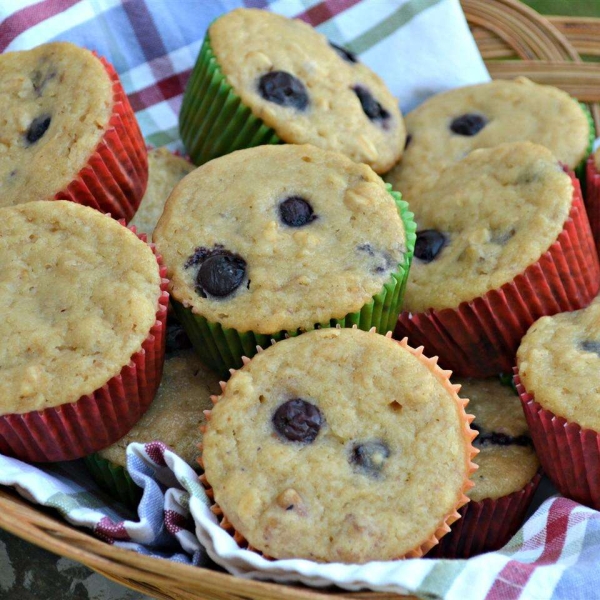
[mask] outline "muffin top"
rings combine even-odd
[[[331,45],[324,36],[305,23],[261,10],[237,9],[219,18],[209,29],[210,42],[223,73],[234,90],[253,114],[272,128],[284,142],[299,144],[308,143],[345,154],[355,161],[370,164],[378,174],[388,171],[401,156],[405,142],[405,129],[398,103],[378,76],[346,50]]]
[[[160,278],[156,260],[150,248],[119,223],[93,209],[65,201],[40,201],[0,209],[0,401],[0,414],[19,413],[43,409],[77,401],[82,396],[93,392],[119,373],[141,346],[155,322],[160,293]]]
[[[0,206],[10,206],[34,200],[52,199],[56,193],[66,188],[86,163],[103,136],[113,110],[113,96],[111,79],[100,61],[89,51],[64,41],[42,45],[28,51],[11,52],[0,55]]]
[[[535,453],[520,401],[511,387],[502,384],[497,377],[485,379],[456,379],[455,383],[462,384],[460,395],[469,398],[469,412],[475,415],[475,420],[470,426],[480,432],[473,444],[481,451],[473,460],[479,467],[472,477],[475,484],[467,493],[471,500],[479,502],[486,498],[496,499],[523,489],[539,470],[539,462]]]
[[[193,468],[198,468],[197,458],[199,454],[198,444],[201,440],[200,426],[206,422],[203,411],[212,408],[210,396],[220,393],[219,378],[202,364],[193,350],[188,349],[167,354],[160,386],[156,396],[148,410],[132,430],[117,442],[99,453],[105,459],[124,467],[126,466],[126,447],[133,442],[145,443],[158,440],[169,446],[185,461]]]
[[[409,143],[400,163],[390,172],[387,178],[411,204],[419,200],[422,194],[433,187],[444,188],[441,184],[435,185],[439,174],[447,167],[459,161],[474,149],[492,147],[502,143],[521,141],[530,141],[547,147],[560,162],[574,169],[587,155],[590,139],[590,128],[588,119],[578,102],[565,92],[551,86],[539,85],[521,77],[511,81],[499,80],[484,84],[459,88],[434,96],[406,116]]]
[[[435,188],[423,194],[418,202],[411,204],[418,227],[415,254],[407,286],[404,308],[414,313],[430,309],[457,307],[462,301],[469,301],[509,282],[538,260],[558,237],[570,212],[573,196],[573,183],[547,148],[527,142],[517,142],[474,151],[461,161],[447,168],[441,175]]]
[[[463,404],[438,367],[419,353],[387,337],[354,329],[322,329],[282,341],[255,356],[251,362],[233,375],[211,414],[203,440],[203,459],[206,476],[227,519],[255,548],[272,557],[361,563],[402,557],[424,545],[464,500],[463,491],[472,470],[470,436]]]
[[[355,163],[341,154],[321,150],[312,146],[278,145],[241,150],[214,160],[196,169],[179,183],[169,198],[153,236],[167,265],[174,298],[209,320],[230,328],[267,334],[313,326],[358,310],[382,289],[403,258],[406,248],[404,227],[395,201],[383,182],[367,165]]]
[[[130,225],[136,226],[137,230],[151,235],[163,211],[166,200],[171,192],[178,182],[196,167],[185,159],[174,154],[164,147],[148,151],[148,163],[149,175],[147,188],[140,205]]]
[[[541,318],[532,325],[523,339],[517,353],[517,361],[521,380],[526,390],[534,395],[536,400],[542,407],[567,420],[578,424],[583,428],[600,432],[600,404],[597,397],[600,392],[600,299],[596,298],[587,309]]]

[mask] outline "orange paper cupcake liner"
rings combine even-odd
[[[113,113],[109,121],[104,135],[85,165],[67,188],[56,193],[53,199],[60,200],[67,200],[92,207],[117,219],[125,219],[126,223],[132,219],[141,201],[146,189],[148,178],[148,167],[146,146],[133,111],[113,66],[104,59],[96,54],[112,81],[113,101]]]
[[[407,350],[435,374],[440,382],[453,397],[464,420],[463,434],[465,438],[469,443],[466,468],[467,474],[462,486],[457,504],[454,509],[447,514],[431,536],[415,548],[395,559],[414,558],[420,558],[429,552],[447,534],[451,531],[450,526],[461,518],[460,509],[469,502],[466,492],[474,486],[471,477],[478,467],[473,461],[474,456],[480,452],[471,444],[478,433],[469,427],[475,417],[466,413],[465,409],[469,401],[458,396],[461,386],[452,384],[450,380],[451,371],[443,370],[437,363],[437,357],[429,358],[423,354],[423,347],[414,348],[408,345],[408,339],[394,340]],[[276,560],[251,545],[229,520],[215,500],[213,489],[204,472],[199,478],[208,496],[212,501],[211,510],[218,518],[220,526],[230,534],[241,548],[256,552],[271,560]],[[226,382],[220,381],[222,395],[210,397],[214,404],[218,403],[227,387]],[[211,411],[206,409],[205,413],[207,423],[211,417]],[[197,461],[204,470],[204,464],[201,455]],[[244,366],[251,362],[249,358],[243,357]],[[374,335],[379,335],[373,327],[369,332]],[[205,432],[207,426],[202,426],[200,431]],[[235,373],[236,369],[230,369],[231,375]],[[387,332],[386,337],[391,337],[391,332]],[[264,350],[258,347],[258,353]],[[202,452],[202,443],[198,447]]]
[[[596,246],[597,251],[600,255],[600,174],[596,167],[594,157],[592,156],[588,158],[586,165],[586,186],[585,201],[586,209],[589,219],[593,236]]]
[[[153,400],[161,378],[164,359],[166,320],[168,300],[166,270],[161,256],[156,253],[154,246],[150,244],[156,258],[161,280],[161,290],[155,322],[140,350],[134,354],[118,375],[110,379],[106,384],[89,395],[82,396],[78,401],[47,409],[19,414],[9,414],[0,417],[0,453],[30,462],[52,462],[76,459],[108,447],[126,434],[142,416]],[[139,238],[146,242],[146,236],[142,234]]]
[[[514,379],[523,407],[534,445],[544,471],[562,495],[600,511],[600,436],[596,431],[581,428],[578,424],[569,421],[544,408],[535,400],[534,395],[526,390],[515,366],[514,371]]]
[[[518,530],[523,522],[541,478],[539,471],[530,482],[522,489],[505,496],[495,499],[487,498],[480,501],[471,501],[458,510],[462,518],[451,527],[451,532],[447,535],[427,554],[427,558],[464,559],[486,552],[498,550],[508,543]]]
[[[567,171],[571,178],[574,190],[571,210],[562,230],[557,239],[538,260],[510,282],[471,301],[461,303],[458,307],[439,310],[432,309],[415,314],[405,311],[401,313],[395,331],[395,338],[407,336],[413,345],[423,345],[427,354],[438,356],[442,366],[460,376],[481,378],[511,371],[519,343],[530,326],[540,317],[585,308],[600,290],[600,268],[589,222],[584,206],[579,182],[571,172]]]

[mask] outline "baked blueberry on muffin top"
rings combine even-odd
[[[387,180],[400,191],[409,203],[419,202],[422,194],[435,187],[437,179],[444,170],[463,158],[474,149],[487,148],[510,142],[530,141],[547,147],[559,161],[572,169],[576,168],[587,155],[591,136],[589,121],[578,102],[565,92],[553,87],[535,84],[524,77],[510,81],[500,80],[478,85],[458,88],[432,97],[406,116],[406,125],[410,142],[400,162],[387,176]]]
[[[401,156],[405,143],[405,130],[398,103],[380,78],[348,51],[329,43],[324,36],[305,23],[265,11],[249,9],[237,9],[217,19],[211,26],[208,34],[217,62],[230,85],[246,106],[285,142],[297,144],[308,143],[345,154],[354,160],[371,165],[376,172],[382,173],[390,169]]]

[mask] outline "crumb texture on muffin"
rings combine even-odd
[[[367,165],[356,164],[342,155],[310,146],[280,145],[242,150],[214,160],[195,170],[181,181],[170,196],[153,237],[167,265],[173,297],[207,319],[243,332],[249,330],[265,334],[314,326],[359,310],[381,290],[402,261],[406,248],[404,227],[395,202],[382,181]]]
[[[470,442],[466,438],[464,409],[442,381],[441,375],[398,343],[384,336],[351,329],[329,329],[312,332],[278,343],[257,356],[230,379],[223,397],[215,405],[204,436],[203,459],[208,481],[214,489],[216,501],[232,524],[254,547],[275,558],[299,557],[320,561],[363,562],[398,558],[426,542],[458,505],[469,473]]]
[[[400,158],[405,144],[405,128],[398,104],[381,79],[365,65],[350,60],[330,45],[324,36],[305,23],[262,10],[237,9],[218,19],[209,29],[210,41],[220,66],[229,83],[247,106],[286,142],[301,144],[307,143],[346,154],[355,161],[369,163],[378,173],[385,173]]]
[[[588,308],[577,311],[559,314],[551,317],[543,317],[533,324],[522,341],[517,354],[517,363],[521,380],[526,390],[534,395],[535,399],[542,407],[571,422],[577,423],[580,427],[600,432],[600,404],[597,400],[600,396],[600,299],[596,298]]]
[[[39,46],[31,50],[6,53],[0,56],[0,206],[10,206],[30,201],[53,199],[56,193],[66,188],[86,164],[104,135],[113,110],[113,95],[110,77],[100,61],[90,51],[65,42],[56,42]]]
[[[394,188],[400,190],[409,203],[417,201],[423,193],[436,186],[437,177],[449,166],[459,161],[474,149],[487,148],[510,142],[528,141],[545,146],[564,164],[574,170],[585,157],[588,151],[590,136],[589,122],[579,103],[565,92],[554,87],[536,84],[525,78],[520,77],[514,80],[499,80],[483,84],[458,88],[432,97],[406,116],[406,124],[410,142],[400,162],[387,176]]]
[[[149,177],[146,192],[136,213],[130,224],[136,226],[137,230],[151,235],[163,211],[166,200],[173,189],[181,179],[194,170],[195,166],[187,160],[174,154],[164,147],[148,151],[148,161]]]
[[[539,259],[557,239],[570,212],[574,193],[572,181],[547,148],[527,142],[519,142],[476,151],[443,172],[435,188],[424,194],[412,206],[418,226],[415,254],[406,290],[404,308],[414,313],[432,309],[455,308],[462,302],[468,302],[511,281]]]
[[[126,448],[132,442],[145,443],[158,440],[168,445],[185,461],[193,468],[198,468],[197,458],[199,454],[198,445],[201,440],[200,426],[206,422],[203,411],[212,408],[211,395],[220,393],[219,380],[218,376],[202,365],[193,350],[188,349],[176,352],[166,357],[160,386],[150,407],[141,419],[126,435],[113,445],[99,452],[101,457],[123,467],[126,467]]]
[[[41,201],[0,209],[0,312],[3,316],[0,326],[0,414],[29,412],[76,401],[82,396],[93,392],[119,373],[141,347],[155,321],[160,293],[160,278],[156,260],[150,248],[119,223],[93,209],[65,201]]]
[[[523,489],[533,478],[539,469],[539,461],[535,453],[523,411],[518,397],[512,388],[501,384],[497,377],[482,379],[455,379],[455,383],[461,384],[460,396],[469,398],[469,413],[474,414],[476,419],[470,426],[480,432],[473,444],[481,451],[474,459],[479,468],[472,476],[475,486],[466,493],[472,501],[479,502],[486,498],[497,499]]]

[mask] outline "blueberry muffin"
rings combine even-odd
[[[600,425],[600,411],[597,400],[600,387],[600,300],[596,299],[587,309],[541,318],[533,324],[523,339],[517,353],[518,372],[516,379],[533,440],[544,470],[563,495],[598,509],[600,505],[600,483],[597,476],[600,465],[599,439]]]
[[[149,177],[146,192],[136,213],[131,222],[136,227],[138,232],[146,233],[151,237],[154,229],[163,211],[165,203],[169,195],[178,182],[195,168],[193,164],[181,157],[174,154],[164,147],[149,151],[148,156]]]
[[[242,355],[253,356],[258,345],[264,346],[277,339],[322,325],[358,325],[362,330],[376,326],[383,334],[395,325],[414,243],[414,225],[405,205],[368,166],[355,163],[341,154],[325,151],[312,146],[284,145],[247,149],[216,159],[192,172],[179,183],[168,200],[153,237],[167,265],[175,310],[205,362],[226,375],[228,369],[240,367]]]
[[[418,351],[380,335],[351,329],[319,330],[273,345],[232,376],[211,414],[204,434],[202,457],[207,482],[226,520],[252,547],[272,558],[303,558],[321,562],[363,563],[374,560],[391,560],[407,556],[419,556],[437,542],[457,516],[456,511],[466,500],[464,492],[471,484],[472,433],[464,407],[443,371]]]
[[[478,85],[459,88],[434,96],[406,116],[408,143],[401,162],[386,176],[395,189],[399,189],[412,206],[423,202],[423,194],[433,188],[440,174],[475,149],[487,148],[510,142],[530,141],[547,147],[559,161],[572,169],[577,168],[589,153],[594,134],[591,120],[579,103],[565,92],[553,87],[536,84],[521,77],[514,80],[500,80]]]
[[[454,370],[457,375],[482,377],[511,371],[518,342],[538,316],[580,308],[588,304],[598,291],[598,267],[587,219],[583,209],[578,181],[564,171],[554,156],[544,147],[526,142],[517,142],[475,151],[443,172],[434,189],[422,195],[417,205],[415,218],[419,225],[413,263],[405,297],[404,310],[397,328],[398,336],[408,335],[412,343],[425,345],[426,351],[439,356],[442,366]]]
[[[0,186],[0,206],[10,206],[36,200],[68,199],[111,213],[113,217],[131,219],[145,189],[147,178],[146,151],[140,131],[126,96],[112,67],[89,51],[69,43],[57,42],[39,46],[29,51],[9,52],[0,56]]]
[[[0,451],[31,460],[68,460],[108,446],[129,430],[151,402],[160,377],[164,347],[165,298],[156,258],[149,247],[118,222],[90,208],[64,201],[32,202],[0,210],[0,306],[3,317],[0,327]]]
[[[473,460],[479,467],[472,477],[475,484],[467,493],[471,501],[460,510],[461,518],[454,525],[451,532],[432,551],[429,556],[452,558],[465,558],[483,552],[496,550],[504,546],[520,527],[539,481],[539,461],[535,453],[521,404],[512,387],[501,384],[498,378],[482,379],[456,379],[455,382],[461,385],[460,395],[469,398],[469,412],[476,416],[470,427],[479,432],[473,443],[480,452]]]
[[[324,36],[305,23],[262,10],[237,9],[219,18],[211,25],[185,93],[180,116],[181,137],[193,161],[198,164],[234,150],[267,143],[311,144],[345,154],[354,161],[369,164],[378,174],[388,171],[401,156],[405,142],[405,128],[397,102],[380,78],[348,51],[329,43]]]

